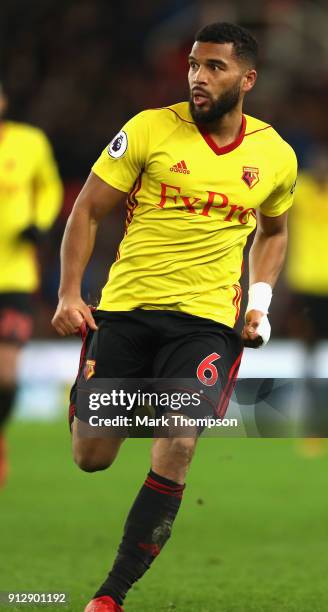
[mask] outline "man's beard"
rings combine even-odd
[[[193,101],[191,92],[189,104],[191,115],[195,122],[201,125],[208,125],[216,122],[222,118],[226,114],[236,107],[240,98],[240,85],[239,83],[223,94],[216,100],[209,96],[210,107],[207,111],[196,107]]]

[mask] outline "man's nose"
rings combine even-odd
[[[198,69],[195,73],[194,72],[193,79],[194,84],[207,83],[207,75],[205,67],[201,66],[200,65]]]

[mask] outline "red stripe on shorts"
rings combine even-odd
[[[221,398],[216,410],[217,416],[221,418],[225,415],[234,387],[236,383],[237,376],[240,365],[241,360],[243,353],[243,349],[233,364],[229,372],[228,379],[224,389],[222,391]]]

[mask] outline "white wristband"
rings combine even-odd
[[[261,312],[267,316],[272,297],[272,287],[268,283],[262,282],[258,282],[251,285],[248,292],[249,296],[248,304],[246,309],[246,313],[253,309]]]
[[[262,318],[257,330],[258,335],[261,336],[262,340],[262,345],[260,346],[265,346],[268,342],[270,338],[271,334],[271,327],[267,316],[265,314]]]

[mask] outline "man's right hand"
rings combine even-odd
[[[80,329],[84,321],[90,329],[94,330],[98,329],[89,307],[87,305],[80,297],[65,296],[60,298],[55,314],[51,322],[53,326],[61,336],[65,336],[77,333]]]

